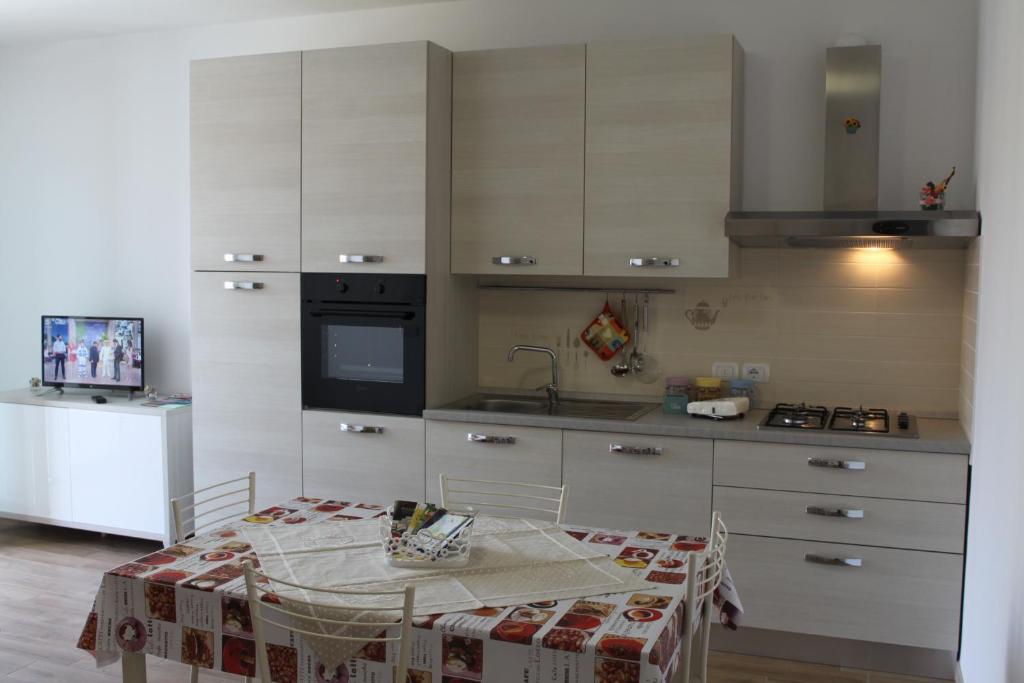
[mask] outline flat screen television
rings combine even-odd
[[[142,390],[145,385],[143,346],[143,318],[129,318],[67,316],[41,316],[42,339],[41,362],[43,384],[48,386],[122,389],[136,391]]]

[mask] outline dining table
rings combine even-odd
[[[419,614],[413,618],[410,683],[478,683],[482,681],[528,683],[561,683],[568,681],[607,683],[663,683],[673,680],[681,659],[688,554],[705,549],[707,538],[672,532],[673,522],[666,519],[666,531],[639,530],[623,531],[565,523],[556,527],[594,555],[606,556],[635,578],[628,590],[539,600],[536,594],[523,604],[485,604],[466,610]],[[323,534],[324,525],[365,524],[386,514],[386,505],[308,497],[298,497],[234,520],[105,572],[76,646],[93,653],[99,667],[121,660],[124,683],[146,683],[146,656],[179,661],[205,669],[252,677],[256,675],[255,643],[243,571],[245,560],[260,560],[251,540],[253,531],[276,528],[301,535],[300,527]],[[371,642],[342,665],[324,666],[314,646],[298,633],[279,628],[267,635],[267,652],[273,683],[386,683],[392,680],[398,649]],[[714,615],[724,627],[736,629],[742,618],[742,604],[727,568],[714,595]]]

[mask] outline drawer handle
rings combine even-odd
[[[807,553],[804,558],[806,562],[818,564],[834,566],[857,567],[861,567],[863,563],[862,558],[851,558],[829,557],[811,553]]]
[[[662,447],[652,447],[632,446],[614,443],[609,444],[609,452],[633,455],[662,455]]]
[[[384,427],[378,426],[360,425],[354,424],[340,423],[340,432],[363,434],[384,434]]]
[[[537,258],[530,256],[496,256],[492,258],[492,265],[537,265]]]
[[[666,257],[630,257],[628,263],[629,267],[654,267],[658,268],[669,267],[677,267],[681,264],[678,258]]]
[[[224,253],[224,262],[260,262],[264,260],[264,256],[260,254],[244,254]]]
[[[830,468],[835,469],[858,470],[866,470],[866,463],[862,461],[850,460],[837,460],[813,457],[808,459],[808,465],[814,467]]]
[[[224,281],[224,288],[228,290],[256,290],[264,288],[264,283],[260,282],[242,281]]]
[[[339,254],[339,263],[381,263],[384,261],[384,257],[380,255],[345,254]]]
[[[511,445],[516,443],[516,437],[512,436],[498,436],[475,433],[467,433],[467,441],[478,443],[492,444]]]
[[[837,517],[855,519],[863,519],[865,514],[863,509],[854,509],[832,508],[820,506],[806,506],[806,514],[830,517]]]

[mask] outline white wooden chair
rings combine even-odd
[[[246,476],[205,487],[179,497],[171,499],[170,503],[174,528],[174,543],[180,543],[192,535],[198,535],[216,525],[255,511],[255,472],[249,472]],[[190,683],[198,683],[199,667],[192,665],[190,673]],[[231,511],[209,520],[214,513],[224,513],[225,509]],[[215,500],[218,504],[211,508],[203,507]],[[245,683],[251,683],[251,678],[245,676]],[[233,485],[239,486],[227,491]],[[200,498],[198,494],[207,494]]]
[[[399,642],[399,656],[395,671],[395,683],[406,682],[411,653],[412,631],[412,617],[415,594],[415,586],[406,586],[405,590],[370,593],[307,586],[270,576],[254,568],[250,560],[243,562],[246,587],[256,645],[257,669],[261,681],[272,682],[264,629],[268,625],[285,629],[317,639],[366,643],[377,642]],[[358,612],[367,609],[364,604],[359,606],[299,600],[293,597],[286,598],[287,605],[261,601],[261,595],[274,592],[269,581],[313,593],[348,596],[402,596],[402,606],[390,607],[372,607],[373,612],[401,612],[401,621],[379,622],[353,621],[315,616],[315,607],[322,607],[327,613],[336,615],[338,610]],[[370,637],[332,634],[332,629],[336,630],[340,627],[383,629],[381,635]],[[400,626],[399,637],[387,637],[387,628]],[[285,616],[282,622],[268,616],[268,612]],[[302,612],[287,608],[300,604]],[[297,617],[295,623],[289,623],[288,617]],[[297,624],[311,627],[301,629]]]
[[[442,473],[440,477],[441,507],[456,511],[469,509],[486,512],[495,516],[515,516],[519,513],[533,518],[538,512],[560,524],[564,522],[568,486],[553,486],[500,481],[457,478]]]
[[[174,523],[174,543],[180,543],[191,535],[199,535],[213,526],[247,514],[252,515],[255,511],[255,491],[256,481],[254,472],[249,472],[246,476],[222,482],[185,494],[170,501],[172,516]],[[202,506],[215,501],[219,502],[217,506],[209,508]],[[208,519],[214,513],[223,513],[230,510],[214,519]],[[232,484],[238,484],[238,488],[227,490]],[[200,499],[199,494],[208,494]]]
[[[714,592],[720,586],[724,571],[728,531],[722,520],[719,512],[714,512],[707,546],[704,551],[688,553],[687,562],[688,575],[683,630],[683,649],[677,683],[707,683],[707,664],[711,629],[714,623]],[[695,635],[693,626],[697,609],[701,610],[700,627]],[[694,654],[698,662],[699,676],[693,676]],[[694,653],[693,643],[696,635],[698,639],[698,651]]]

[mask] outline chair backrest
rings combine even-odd
[[[191,535],[198,535],[218,524],[237,518],[243,514],[253,514],[255,510],[255,472],[249,472],[246,476],[218,483],[172,499],[170,503],[174,525],[174,542],[179,543]],[[212,507],[206,507],[211,503],[217,503]]]
[[[545,519],[550,519],[560,524],[565,521],[567,486],[554,486],[503,481],[469,479],[452,477],[446,474],[440,474],[441,507],[456,511],[471,509],[501,517],[536,517],[540,515]]]
[[[701,555],[701,565],[698,573],[699,579],[697,590],[697,597],[698,601],[714,595],[714,591],[721,585],[725,564],[725,559],[728,536],[728,531],[721,518],[720,512],[714,512],[708,545]]]
[[[406,586],[404,590],[370,593],[308,586],[270,576],[254,568],[250,559],[243,563],[246,588],[256,646],[258,671],[261,681],[272,681],[264,629],[267,625],[289,630],[315,640],[321,639],[358,646],[376,642],[383,643],[399,642],[399,652],[394,681],[405,682],[411,654],[412,618],[415,596],[415,586]],[[283,586],[297,589],[304,594],[320,595],[324,601],[300,599],[289,595],[281,603],[262,600],[262,596],[275,593],[273,586]],[[373,601],[373,606],[339,603],[337,596],[348,596],[357,601],[358,596]],[[335,618],[340,615],[360,615],[368,612],[373,620]],[[382,600],[398,603],[393,607],[376,605]],[[387,636],[389,630],[398,629],[399,636]],[[388,615],[393,613],[397,619],[386,620]],[[367,631],[380,634],[371,636],[363,635]],[[318,612],[330,616],[317,616]]]

